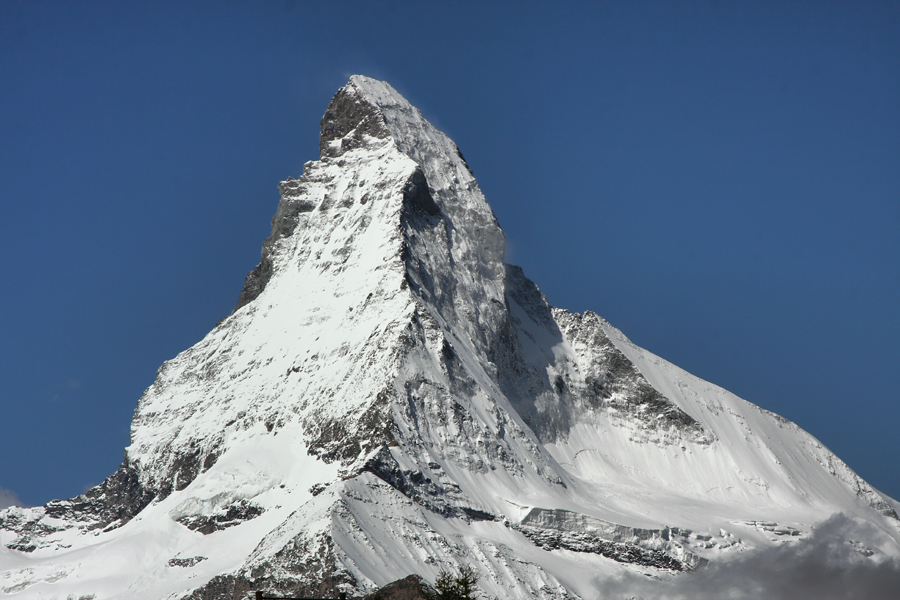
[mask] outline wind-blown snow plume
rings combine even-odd
[[[23,504],[21,500],[17,496],[14,492],[1,488],[0,489],[0,509],[5,508],[12,506],[22,506]]]

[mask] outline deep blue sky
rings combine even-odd
[[[520,264],[554,305],[601,314],[643,347],[806,428],[878,489],[900,498],[898,370],[900,346],[900,4],[894,2],[617,2],[575,7],[551,3],[396,3],[28,2],[7,0],[0,7],[0,486],[29,505],[76,495],[118,467],[136,402],[162,362],[201,339],[234,306],[245,275],[256,263],[278,200],[276,184],[317,156],[318,122],[332,94],[355,72],[386,79],[457,141],[510,240],[509,262]]]

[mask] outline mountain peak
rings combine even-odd
[[[336,93],[329,104],[321,120],[320,145],[321,157],[336,157],[353,147],[359,147],[363,142],[363,136],[370,136],[378,139],[382,139],[389,136],[385,118],[376,101],[378,96],[395,96],[403,100],[388,84],[362,76],[354,75],[347,84]],[[379,88],[389,87],[390,92],[378,94],[367,93],[368,89],[375,86]]]
[[[289,179],[280,183],[281,200],[272,222],[272,234],[264,241],[261,262],[248,276],[234,311],[256,298],[266,286],[272,275],[272,253],[274,244],[294,231],[300,214],[329,207],[329,202],[314,203],[310,198],[299,193],[308,189],[307,182],[318,176],[319,168],[344,158],[352,149],[361,152],[368,148],[381,153],[385,142],[414,162],[420,172],[411,174],[402,184],[407,207],[420,207],[432,215],[442,214],[447,248],[446,259],[478,279],[485,275],[494,282],[502,281],[505,238],[469,167],[455,143],[435,127],[397,91],[389,83],[355,74],[332,98],[321,121],[320,144],[321,160],[307,164],[300,179]],[[421,260],[428,263],[434,259],[424,247]],[[502,290],[497,290],[496,300],[502,299]]]
[[[431,582],[442,571],[470,565],[490,596],[558,600],[597,597],[600,582],[632,568],[666,579],[710,561],[727,562],[744,551],[811,539],[817,523],[842,512],[871,526],[851,539],[863,559],[900,556],[900,533],[893,505],[802,429],[639,348],[599,315],[555,309],[520,269],[503,263],[504,235],[456,145],[386,83],[356,75],[332,99],[322,119],[321,157],[278,185],[281,196],[259,264],[248,276],[237,307],[202,340],[163,365],[137,404],[123,466],[102,484],[74,499],[0,511],[0,592],[32,598],[63,594],[103,598],[242,598],[252,589],[283,596],[364,595],[415,572]]]

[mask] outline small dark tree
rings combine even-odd
[[[474,571],[471,567],[467,566],[461,569],[458,575],[454,575],[446,570],[441,570],[435,582],[433,591],[424,586],[421,593],[425,600],[477,600],[478,596],[476,585],[478,578]]]

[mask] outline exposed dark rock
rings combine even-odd
[[[870,503],[874,509],[886,517],[896,520],[900,520],[900,518],[894,509],[882,498],[878,497]],[[869,496],[864,496],[864,494],[857,494],[863,496],[867,501]]]
[[[201,556],[193,556],[195,557],[183,558],[173,558],[168,561],[167,565],[170,567],[192,567],[206,559],[207,561],[207,557]]]
[[[217,575],[200,588],[183,597],[182,600],[246,600],[251,597],[254,591],[263,588],[262,582],[258,583],[241,575]]]
[[[338,91],[331,101],[321,121],[320,152],[323,159],[328,157],[335,158],[352,148],[361,146],[365,135],[381,139],[386,138],[389,134],[380,111],[364,100],[348,86]],[[248,274],[233,313],[254,300],[262,293],[273,274],[272,256],[274,247],[278,240],[291,235],[296,228],[300,214],[314,210],[317,206],[309,200],[305,193],[307,181],[304,175],[297,179],[290,178],[278,185],[281,197],[276,213],[271,220],[271,234],[263,243],[260,263]],[[343,139],[340,149],[333,149],[328,142],[344,138],[352,131],[353,135]]]
[[[525,421],[544,443],[567,436],[571,425],[593,413],[605,412],[615,419],[626,420],[636,425],[641,433],[633,441],[655,441],[659,443],[674,443],[684,438],[697,443],[709,443],[712,439],[698,422],[653,387],[628,358],[616,347],[603,330],[602,319],[589,311],[582,315],[551,308],[537,286],[525,277],[520,268],[506,264],[506,296],[508,320],[501,328],[491,348],[491,360],[498,366],[498,382]],[[537,343],[533,335],[542,335],[544,345],[561,343],[564,339],[579,350],[577,368],[548,354],[541,365],[533,352],[527,360],[522,344]],[[556,397],[556,402],[536,401],[541,397]],[[544,330],[537,334],[535,326]]]
[[[189,529],[197,531],[205,535],[237,525],[261,515],[264,511],[261,507],[246,500],[241,500],[211,515],[195,515],[182,517],[176,520]]]
[[[496,520],[496,516],[479,509],[459,505],[460,499],[458,485],[448,489],[421,471],[401,468],[387,448],[382,448],[379,452],[367,460],[359,471],[372,473],[415,503],[432,512],[448,518],[459,518],[470,522],[475,521]]]
[[[202,470],[205,471],[211,468],[216,462],[220,456],[217,452],[213,451],[208,454],[203,461],[203,465]]]
[[[202,587],[185,596],[180,600],[252,600],[254,594],[257,590],[263,591],[266,597],[305,598],[328,598],[339,599],[339,593],[336,589],[336,585],[347,583],[344,578],[329,579],[318,584],[300,584],[290,585],[271,577],[250,578],[243,575],[220,575],[215,577]]]
[[[320,483],[316,483],[311,486],[308,491],[314,497],[318,495],[325,490],[328,486],[328,484]]]
[[[170,470],[172,482],[176,491],[184,490],[196,477],[199,473],[202,465],[204,461],[201,460],[201,451],[198,449],[194,449],[189,452],[178,454]]]
[[[327,463],[340,462],[345,464],[353,461],[362,452],[358,437],[349,431],[346,422],[334,419],[330,419],[321,423],[311,423],[308,432],[310,438],[308,453]]]
[[[672,434],[696,443],[710,443],[714,438],[704,430],[701,424],[654,388],[628,358],[616,347],[603,330],[601,318],[589,311],[582,315],[555,309],[554,314],[569,343],[585,348],[581,366],[585,373],[581,381],[574,380],[566,383],[573,394],[583,405],[594,410],[605,410],[616,417],[626,419],[637,425],[647,434],[648,438],[663,443],[674,443],[676,439],[670,439]]]
[[[650,550],[631,544],[605,541],[595,536],[573,533],[564,533],[556,530],[542,529],[524,526],[513,526],[535,544],[546,550],[563,549],[572,551],[594,553],[621,562],[677,571],[686,570],[686,566],[680,561],[659,550]]]
[[[420,575],[414,574],[399,580],[387,584],[375,592],[363,596],[361,600],[420,600],[424,598],[422,592],[423,588],[431,590],[431,586]]]
[[[470,175],[474,176],[474,174],[470,166],[467,162],[462,153],[460,149],[458,147],[456,148],[458,156],[463,163]]]
[[[396,427],[390,413],[391,392],[386,388],[377,394],[374,400],[359,417],[355,422],[332,418],[311,419],[306,424],[306,434],[309,440],[308,453],[317,457],[327,463],[338,462],[347,466],[359,457],[379,447],[396,445],[394,428]]]
[[[266,596],[321,598],[340,598],[340,592],[338,586],[342,584],[346,585],[352,583],[344,574],[331,575],[322,582],[303,585],[297,582],[288,586],[273,582],[273,577],[264,575],[258,578],[252,578],[242,574],[234,575],[217,576],[201,588],[182,598],[182,600],[248,600],[256,590],[263,591]],[[363,596],[356,596],[361,600],[420,600],[424,599],[423,590],[433,590],[428,582],[416,573],[387,584],[375,591]],[[194,565],[171,564],[182,559],[172,559],[169,566],[192,566]],[[185,560],[192,561],[203,556]]]
[[[356,580],[335,564],[334,544],[329,536],[310,538],[299,536],[287,544],[270,559],[232,574],[218,575],[201,587],[184,596],[180,600],[248,600],[255,591],[261,591],[267,596],[305,598],[338,598],[340,589],[357,588]]]
[[[444,507],[439,508],[426,500],[426,496],[439,496],[446,492],[442,487],[420,471],[403,470],[387,448],[383,448],[377,454],[369,459],[362,468],[360,472],[370,472],[390,485],[406,496],[438,512],[445,513],[448,508]]]
[[[37,549],[36,545],[23,542],[15,542],[5,546],[9,549],[26,553],[30,553]]]
[[[151,502],[157,496],[156,492],[141,485],[137,473],[126,458],[120,467],[101,484],[72,499],[51,501],[44,507],[31,512],[27,518],[12,512],[0,518],[0,528],[17,533],[18,537],[8,548],[24,552],[31,552],[41,546],[41,538],[67,528],[43,523],[44,516],[63,521],[85,530],[105,529],[110,530],[125,524]]]
[[[156,490],[156,499],[161,500],[165,499],[174,491],[179,491],[184,489],[194,481],[199,474],[212,467],[216,462],[221,454],[221,439],[216,439],[211,441],[200,443],[196,440],[192,441],[189,447],[179,450],[173,449],[170,462],[162,475],[158,475],[150,481],[143,484]]]
[[[472,508],[465,507],[461,508],[462,512],[472,520],[477,521],[492,521],[496,520],[496,516],[490,513],[480,510]]]
[[[384,117],[377,108],[364,100],[349,84],[337,92],[330,102],[321,120],[320,143],[320,153],[322,157],[337,156],[359,143],[362,134],[381,139],[389,136]],[[353,131],[355,135],[337,152],[331,150],[329,142],[343,138]]]
[[[421,167],[417,166],[415,170],[404,185],[403,192],[404,205],[409,210],[420,210],[431,216],[435,216],[440,214],[440,210],[433,198],[428,185],[424,172]]]
[[[260,263],[252,270],[248,274],[240,294],[238,302],[232,312],[233,313],[245,305],[253,301],[261,294],[272,275],[272,261],[264,245],[263,255]]]
[[[682,532],[677,529],[643,529],[619,525],[563,509],[546,509],[534,508],[525,516],[521,523],[509,526],[522,533],[535,544],[547,550],[561,549],[599,554],[617,561],[678,571],[691,570],[706,563],[705,559],[686,551],[673,539]]]
[[[281,239],[290,236],[296,228],[301,214],[315,209],[316,205],[308,200],[304,193],[305,178],[301,176],[299,180],[289,179],[279,184],[281,196],[276,212],[271,221],[271,233],[263,243],[260,262],[247,276],[237,304],[232,313],[254,300],[261,294],[273,274],[272,256],[275,244]]]
[[[142,486],[137,473],[126,459],[115,473],[109,476],[103,483],[72,499],[52,501],[46,505],[46,514],[57,519],[80,522],[94,522],[93,528],[105,527],[117,521],[121,526],[141,511],[156,497],[156,492]]]
[[[0,529],[17,533],[17,538],[5,546],[9,549],[28,553],[37,549],[38,545],[32,541],[59,530],[58,528],[51,527],[40,521],[45,512],[42,508],[22,514],[17,511],[0,512]]]

